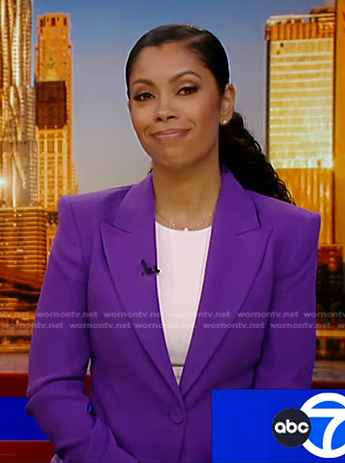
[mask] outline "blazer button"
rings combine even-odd
[[[170,415],[171,420],[175,423],[178,424],[182,423],[184,421],[185,415],[183,411],[182,412],[179,408],[175,408],[171,410]]]

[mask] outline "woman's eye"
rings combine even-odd
[[[139,101],[143,101],[149,99],[152,95],[148,92],[144,92],[139,94],[134,97],[134,100]]]
[[[191,94],[196,92],[197,91],[197,87],[193,86],[187,86],[180,89],[179,93],[186,94]]]

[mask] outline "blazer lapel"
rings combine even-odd
[[[213,329],[204,327],[203,323],[220,323],[220,318],[215,316],[215,312],[230,312],[232,317],[226,317],[226,323],[232,323],[246,296],[261,264],[271,229],[261,227],[258,221],[255,206],[249,195],[236,180],[231,172],[222,173],[222,184],[214,220],[205,272],[205,276],[198,313],[208,313],[207,318],[197,317],[179,388],[176,383],[164,337],[164,330],[160,327],[147,327],[148,324],[161,324],[157,287],[157,275],[143,275],[142,258],[150,267],[157,264],[155,225],[155,199],[152,174],[131,188],[121,203],[111,224],[106,222],[101,223],[101,231],[104,250],[110,273],[124,309],[129,315],[130,321],[141,343],[175,395],[182,403],[182,396],[186,394],[193,385],[211,358],[228,329],[219,328]],[[138,324],[146,325],[139,328]]]
[[[232,328],[219,328],[205,327],[204,324],[231,324],[236,316],[244,301],[263,260],[266,247],[272,228],[261,226],[258,220],[255,206],[249,194],[229,171],[222,174],[222,186],[213,224],[201,297],[198,312],[189,350],[187,356],[180,383],[180,388],[183,395],[187,394],[209,361],[225,335]],[[218,315],[223,312],[227,313],[226,318]]]
[[[155,230],[155,202],[152,175],[131,188],[119,206],[114,220],[111,224],[105,222],[101,223],[101,232],[104,251],[113,283],[121,300],[123,308],[127,313],[131,324],[140,342],[180,402],[182,401],[181,393],[175,379],[165,341],[163,330],[160,326],[161,322],[158,298],[156,274],[142,274],[144,269],[140,261],[145,260],[147,266],[151,267],[157,264]]]

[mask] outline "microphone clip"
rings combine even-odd
[[[157,268],[157,265],[156,265],[152,267],[148,267],[144,259],[141,262],[141,264],[144,269],[144,270],[141,274],[142,276],[146,275],[157,274],[161,271]]]

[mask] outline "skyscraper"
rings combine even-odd
[[[1,36],[0,53],[1,57],[0,68],[0,204],[12,207],[34,204],[39,202],[37,145],[35,138],[35,97],[34,90],[31,86],[31,64],[32,0],[0,0],[0,32]]]
[[[38,43],[36,50],[35,76],[37,101],[37,115],[36,122],[39,138],[40,178],[40,191],[42,204],[50,211],[57,210],[59,198],[64,194],[73,194],[78,192],[75,176],[75,166],[73,162],[72,147],[72,59],[70,37],[70,19],[68,14],[50,14],[38,17]]]
[[[32,207],[33,206],[26,207],[8,208],[4,207],[0,208],[0,227],[1,231],[0,248],[0,264],[12,269],[30,273],[30,275],[39,278],[43,278],[46,268],[46,235],[47,221],[46,212],[42,206]],[[20,306],[20,302],[16,301],[17,306]],[[0,297],[0,305],[3,302]]]
[[[291,16],[273,16],[267,21],[266,34],[268,49],[268,77],[267,148],[269,160],[290,189],[298,205],[321,213],[323,221],[320,238],[320,242],[329,244],[334,242],[334,172],[333,149],[334,111],[334,56],[335,8],[314,9],[309,15]]]
[[[337,0],[336,19],[335,62],[335,90],[334,113],[334,162],[335,184],[335,203],[334,207],[335,215],[335,242],[345,246],[345,150],[345,0]]]

